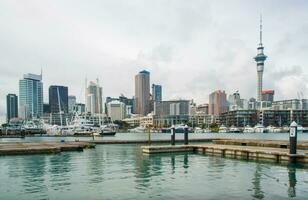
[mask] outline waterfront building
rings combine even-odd
[[[150,112],[150,73],[147,71],[144,70],[140,72],[135,76],[135,96],[136,108],[135,113],[138,114],[145,116]]]
[[[23,79],[19,80],[19,117],[23,119],[30,119],[34,117],[41,117],[43,113],[43,92],[42,73],[41,75],[37,75],[28,73],[23,76]]]
[[[108,97],[106,97],[105,106],[105,112],[108,113],[108,109],[107,104],[110,102],[114,101],[118,101],[124,103],[126,108],[125,107],[126,111],[126,117],[128,117],[134,113],[134,98],[128,98],[122,94],[118,97],[120,98]]]
[[[74,110],[76,103],[76,96],[70,95],[68,97],[68,113],[74,113],[75,110]]]
[[[209,128],[210,124],[214,123],[215,121],[215,117],[214,115],[210,115],[206,114],[203,112],[196,112],[195,115],[193,115],[189,116],[189,121],[193,127],[196,127]]]
[[[225,91],[218,90],[216,91],[215,91],[209,95],[209,114],[219,116],[217,115],[221,115],[220,114],[228,111],[228,103],[226,98],[226,94]]]
[[[6,120],[7,118],[7,123],[11,122],[10,121],[10,119],[17,118],[18,116],[18,98],[16,94],[8,94],[6,97],[6,101],[7,107],[6,112],[7,110],[6,114],[7,114]]]
[[[273,102],[274,100],[274,94],[275,94],[274,90],[263,90],[262,93],[262,101],[266,101]]]
[[[102,97],[102,86],[101,88],[97,79],[97,82],[95,83],[91,81],[90,82],[88,86],[86,88],[86,112],[93,114],[101,114],[103,110]]]
[[[228,127],[234,126],[237,127],[241,127],[250,126],[252,127],[256,125],[258,121],[257,116],[257,110],[232,110],[234,111],[229,111],[221,114],[220,119],[220,124],[222,124]]]
[[[258,53],[257,56],[254,57],[255,62],[256,60],[257,66],[257,78],[258,76],[257,83],[257,99],[258,101],[262,101],[262,97],[263,81],[264,63],[267,58],[267,57],[264,53],[264,48],[262,42],[262,19],[261,17],[260,24],[260,39],[259,46],[257,49]]]
[[[248,102],[248,109],[251,110],[255,110],[257,107],[256,103],[257,105],[257,102],[255,98],[250,98]]]
[[[152,84],[152,97],[153,101],[162,101],[162,86],[160,85]]]
[[[198,112],[206,114],[206,115],[209,114],[209,104],[201,104],[196,107],[196,109],[197,114]]]
[[[126,108],[124,103],[119,101],[112,101],[107,104],[108,116],[113,121],[118,120],[122,120],[124,119],[126,115],[125,110],[126,112]]]
[[[190,101],[188,100],[173,100],[169,101],[160,101],[154,102],[154,127],[168,127],[172,125],[184,123],[187,123],[189,120],[189,111]]]
[[[131,117],[123,119],[123,121],[127,123],[132,128],[140,126],[140,122],[141,116],[137,114],[133,114]]]
[[[272,109],[275,110],[308,110],[308,99],[288,99],[290,100],[286,100],[274,101],[272,104]]]
[[[154,122],[154,118],[152,114],[151,113],[146,116],[144,116],[140,117],[140,120],[139,125],[142,127],[153,127]]]
[[[237,90],[236,92],[230,95],[229,94],[228,100],[229,106],[229,110],[238,110],[243,108],[242,101],[240,97],[240,94]]]

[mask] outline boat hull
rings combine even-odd
[[[110,131],[106,132],[102,131],[100,133],[101,136],[113,136],[117,133],[114,131]]]

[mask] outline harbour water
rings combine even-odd
[[[253,139],[274,140],[289,140],[289,133],[190,133],[188,138],[220,138],[243,139]],[[28,142],[51,141],[59,141],[63,138],[67,141],[73,141],[77,139],[81,141],[87,141],[92,140],[92,137],[52,137],[37,136],[37,137],[13,138],[0,138],[0,142],[16,142],[20,141],[25,142],[30,141]],[[115,136],[109,137],[108,136],[104,137],[95,137],[95,140],[148,140],[148,133],[117,133]],[[170,139],[170,133],[151,133],[151,140],[162,139],[166,139],[166,140]],[[308,140],[308,133],[299,133],[298,136],[298,140]],[[176,133],[176,139],[183,139],[185,134],[180,133]]]
[[[139,145],[97,145],[95,149],[88,149],[81,152],[68,152],[52,155],[4,156],[0,157],[0,199],[10,200],[15,199],[24,200],[35,199],[292,199],[307,199],[308,193],[308,169],[300,166],[286,166],[260,162],[251,162],[190,153],[149,155],[142,154]],[[147,139],[147,134],[117,134],[117,137],[108,139]],[[61,138],[47,137],[25,137],[26,141],[51,140],[58,140]],[[261,139],[287,139],[289,134],[275,134],[270,138]],[[171,135],[153,134],[153,139],[167,139]],[[256,134],[234,134],[240,137],[257,137]],[[307,135],[302,135],[301,139],[307,139]],[[177,137],[181,138],[183,134],[177,134]],[[79,138],[87,141],[91,138]],[[190,135],[196,137],[204,134]],[[66,138],[72,140],[74,138]]]

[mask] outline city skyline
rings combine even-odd
[[[64,3],[58,11],[54,6],[47,7],[39,2],[31,3],[21,11],[21,6],[8,2],[1,2],[0,10],[7,10],[2,20],[11,20],[1,28],[0,35],[4,41],[0,48],[1,53],[0,60],[1,79],[0,106],[0,118],[5,117],[6,109],[5,96],[9,93],[18,94],[18,81],[23,74],[30,73],[38,74],[43,68],[44,99],[47,103],[48,87],[55,84],[69,86],[69,95],[76,95],[78,103],[83,100],[83,81],[86,75],[89,79],[101,78],[105,96],[117,96],[122,93],[129,97],[134,95],[134,75],[139,71],[145,69],[151,72],[151,82],[161,84],[164,88],[164,99],[184,98],[189,99],[193,98],[199,103],[208,102],[208,94],[217,89],[225,90],[229,94],[238,90],[244,98],[256,97],[256,89],[257,77],[253,58],[256,54],[256,47],[258,43],[260,12],[252,13],[248,9],[255,6],[263,13],[263,41],[266,46],[266,53],[269,57],[265,67],[263,88],[275,90],[275,99],[297,98],[297,92],[301,91],[307,99],[307,61],[305,57],[308,45],[305,39],[308,28],[306,11],[308,6],[304,1],[295,5],[288,1],[279,4],[279,12],[274,10],[277,3],[261,1],[246,3],[242,1],[227,3],[229,10],[222,9],[222,3],[210,3],[198,1],[193,5],[181,1],[156,3],[152,2],[142,6],[145,10],[138,9],[139,0],[133,3],[137,14],[130,16],[128,12],[120,13],[132,5],[122,2],[122,7],[118,8],[118,3],[99,3],[95,2],[82,11],[70,8]],[[112,9],[116,15],[107,14],[101,17],[95,7],[106,9]],[[127,25],[122,27],[121,17],[127,17]],[[61,31],[56,31],[56,26],[69,26]],[[93,16],[98,15],[96,20],[88,16],[90,11],[93,11]],[[76,1],[76,7],[81,8],[84,3]],[[135,30],[129,30],[128,25],[135,25]],[[70,19],[76,19],[77,23],[70,24]],[[157,13],[147,12],[152,7]],[[147,16],[147,20],[137,18],[140,16]],[[107,26],[105,22],[112,22],[112,27]],[[153,29],[149,30],[140,29],[144,26]],[[51,28],[55,30],[52,34],[47,34]],[[24,34],[19,36],[19,29],[23,30]],[[82,33],[74,32],[82,29]],[[59,18],[65,20],[59,23]],[[110,78],[117,75],[116,79]],[[54,16],[60,14],[60,18]],[[167,18],[163,23],[163,17]]]

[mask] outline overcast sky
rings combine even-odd
[[[134,75],[144,69],[151,72],[151,83],[161,84],[163,88],[163,100],[178,98],[194,99],[198,103],[208,102],[208,94],[217,89],[223,89],[229,94],[239,89],[242,98],[256,97],[256,65],[253,59],[259,41],[259,15],[263,14],[263,41],[268,58],[265,64],[264,79],[264,89],[275,89],[275,99],[296,98],[299,90],[308,98],[308,2],[304,0],[274,1],[266,0],[262,1],[232,0],[219,1],[193,0],[119,0],[99,1],[59,0],[46,1],[40,0],[0,0],[0,115],[3,119],[6,112],[5,94],[10,93],[18,93],[18,81],[24,73],[39,73],[43,68],[44,101],[48,103],[48,87],[52,84],[69,86],[69,95],[76,95],[78,101],[83,102],[85,76],[90,80],[100,79],[104,90],[104,96],[118,96],[122,93],[129,97],[134,96]]]

